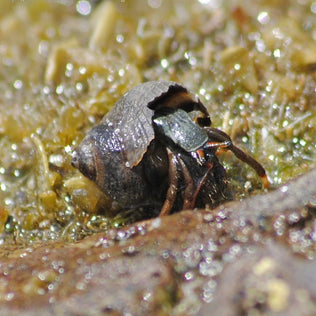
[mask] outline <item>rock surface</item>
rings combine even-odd
[[[251,312],[263,315],[315,315],[316,290],[315,227],[316,168],[306,174],[270,193],[256,196],[243,201],[230,203],[213,210],[184,211],[170,216],[136,223],[121,229],[113,229],[105,233],[96,234],[74,244],[54,242],[13,250],[8,247],[1,249],[0,277],[0,315],[92,315],[245,315]]]

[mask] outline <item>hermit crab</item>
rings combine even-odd
[[[187,89],[178,83],[166,81],[149,81],[135,87],[123,95],[105,116],[100,123],[89,131],[81,143],[73,152],[72,165],[77,168],[87,177],[95,182],[109,197],[118,202],[122,208],[142,208],[154,211],[161,216],[183,209],[191,209],[195,207],[216,206],[223,201],[231,199],[231,194],[228,188],[226,171],[219,161],[216,154],[220,150],[230,150],[241,160],[250,165],[260,177],[264,186],[269,186],[265,170],[256,160],[234,145],[230,137],[221,130],[211,127],[211,119],[206,109],[199,99]]]

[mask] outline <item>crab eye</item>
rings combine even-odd
[[[195,110],[193,111],[188,112],[188,114],[192,120],[193,121],[200,126],[209,126],[211,125],[211,121],[209,117],[206,116],[200,111]]]

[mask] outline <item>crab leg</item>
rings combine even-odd
[[[178,189],[178,177],[179,177],[177,169],[178,160],[175,154],[173,153],[168,149],[167,148],[169,163],[169,187],[167,191],[166,200],[165,200],[160,213],[159,216],[164,216],[169,214],[175,202]]]
[[[220,130],[210,127],[205,128],[205,129],[211,141],[206,144],[209,147],[216,147],[221,148],[232,151],[237,158],[246,163],[253,168],[261,179],[264,187],[267,188],[269,187],[269,182],[265,170],[262,165],[251,156],[240,149],[233,144],[231,138],[227,134]]]
[[[194,194],[192,194],[194,191],[194,182],[188,170],[188,169],[182,159],[181,158],[177,160],[181,166],[183,173],[185,185],[185,188],[183,198],[183,209],[190,209],[194,208],[195,203],[195,199]]]
[[[196,189],[193,196],[193,204],[195,204],[196,199],[200,191],[206,180],[209,173],[212,169],[213,168],[213,164],[209,162],[206,162],[205,164],[208,168],[203,176],[200,180]]]

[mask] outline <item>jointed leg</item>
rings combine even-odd
[[[195,204],[194,193],[194,182],[185,164],[182,160],[181,158],[177,160],[181,166],[183,172],[185,187],[183,197],[183,209],[193,209]]]
[[[163,205],[160,213],[159,216],[164,216],[169,214],[175,202],[178,189],[178,181],[179,175],[177,169],[178,160],[175,154],[173,154],[168,148],[169,168],[169,187],[167,191],[166,199]]]
[[[210,171],[212,170],[213,166],[214,165],[209,162],[206,163],[206,164],[208,168],[203,176],[200,180],[196,189],[195,190],[193,197],[193,205],[195,205],[196,199],[201,189],[205,182]]]
[[[214,147],[221,148],[225,150],[231,150],[237,158],[241,160],[246,163],[254,169],[260,178],[265,188],[269,188],[269,182],[265,170],[261,164],[248,154],[243,151],[234,145],[233,144],[231,138],[227,134],[220,130],[210,127],[205,128],[210,140],[206,145],[211,148]]]
[[[200,181],[198,189],[194,189],[194,182],[191,176],[187,167],[184,162],[168,149],[169,167],[169,187],[167,191],[166,199],[163,205],[159,216],[164,216],[169,214],[175,202],[178,191],[178,187],[179,173],[176,166],[180,165],[183,173],[185,188],[183,194],[183,209],[190,209],[194,208],[196,197],[201,186],[203,185],[204,181]]]
[[[229,148],[235,155],[237,158],[251,166],[256,172],[261,179],[262,182],[264,187],[267,188],[268,188],[270,183],[269,183],[265,170],[262,165],[251,156],[232,144]]]

